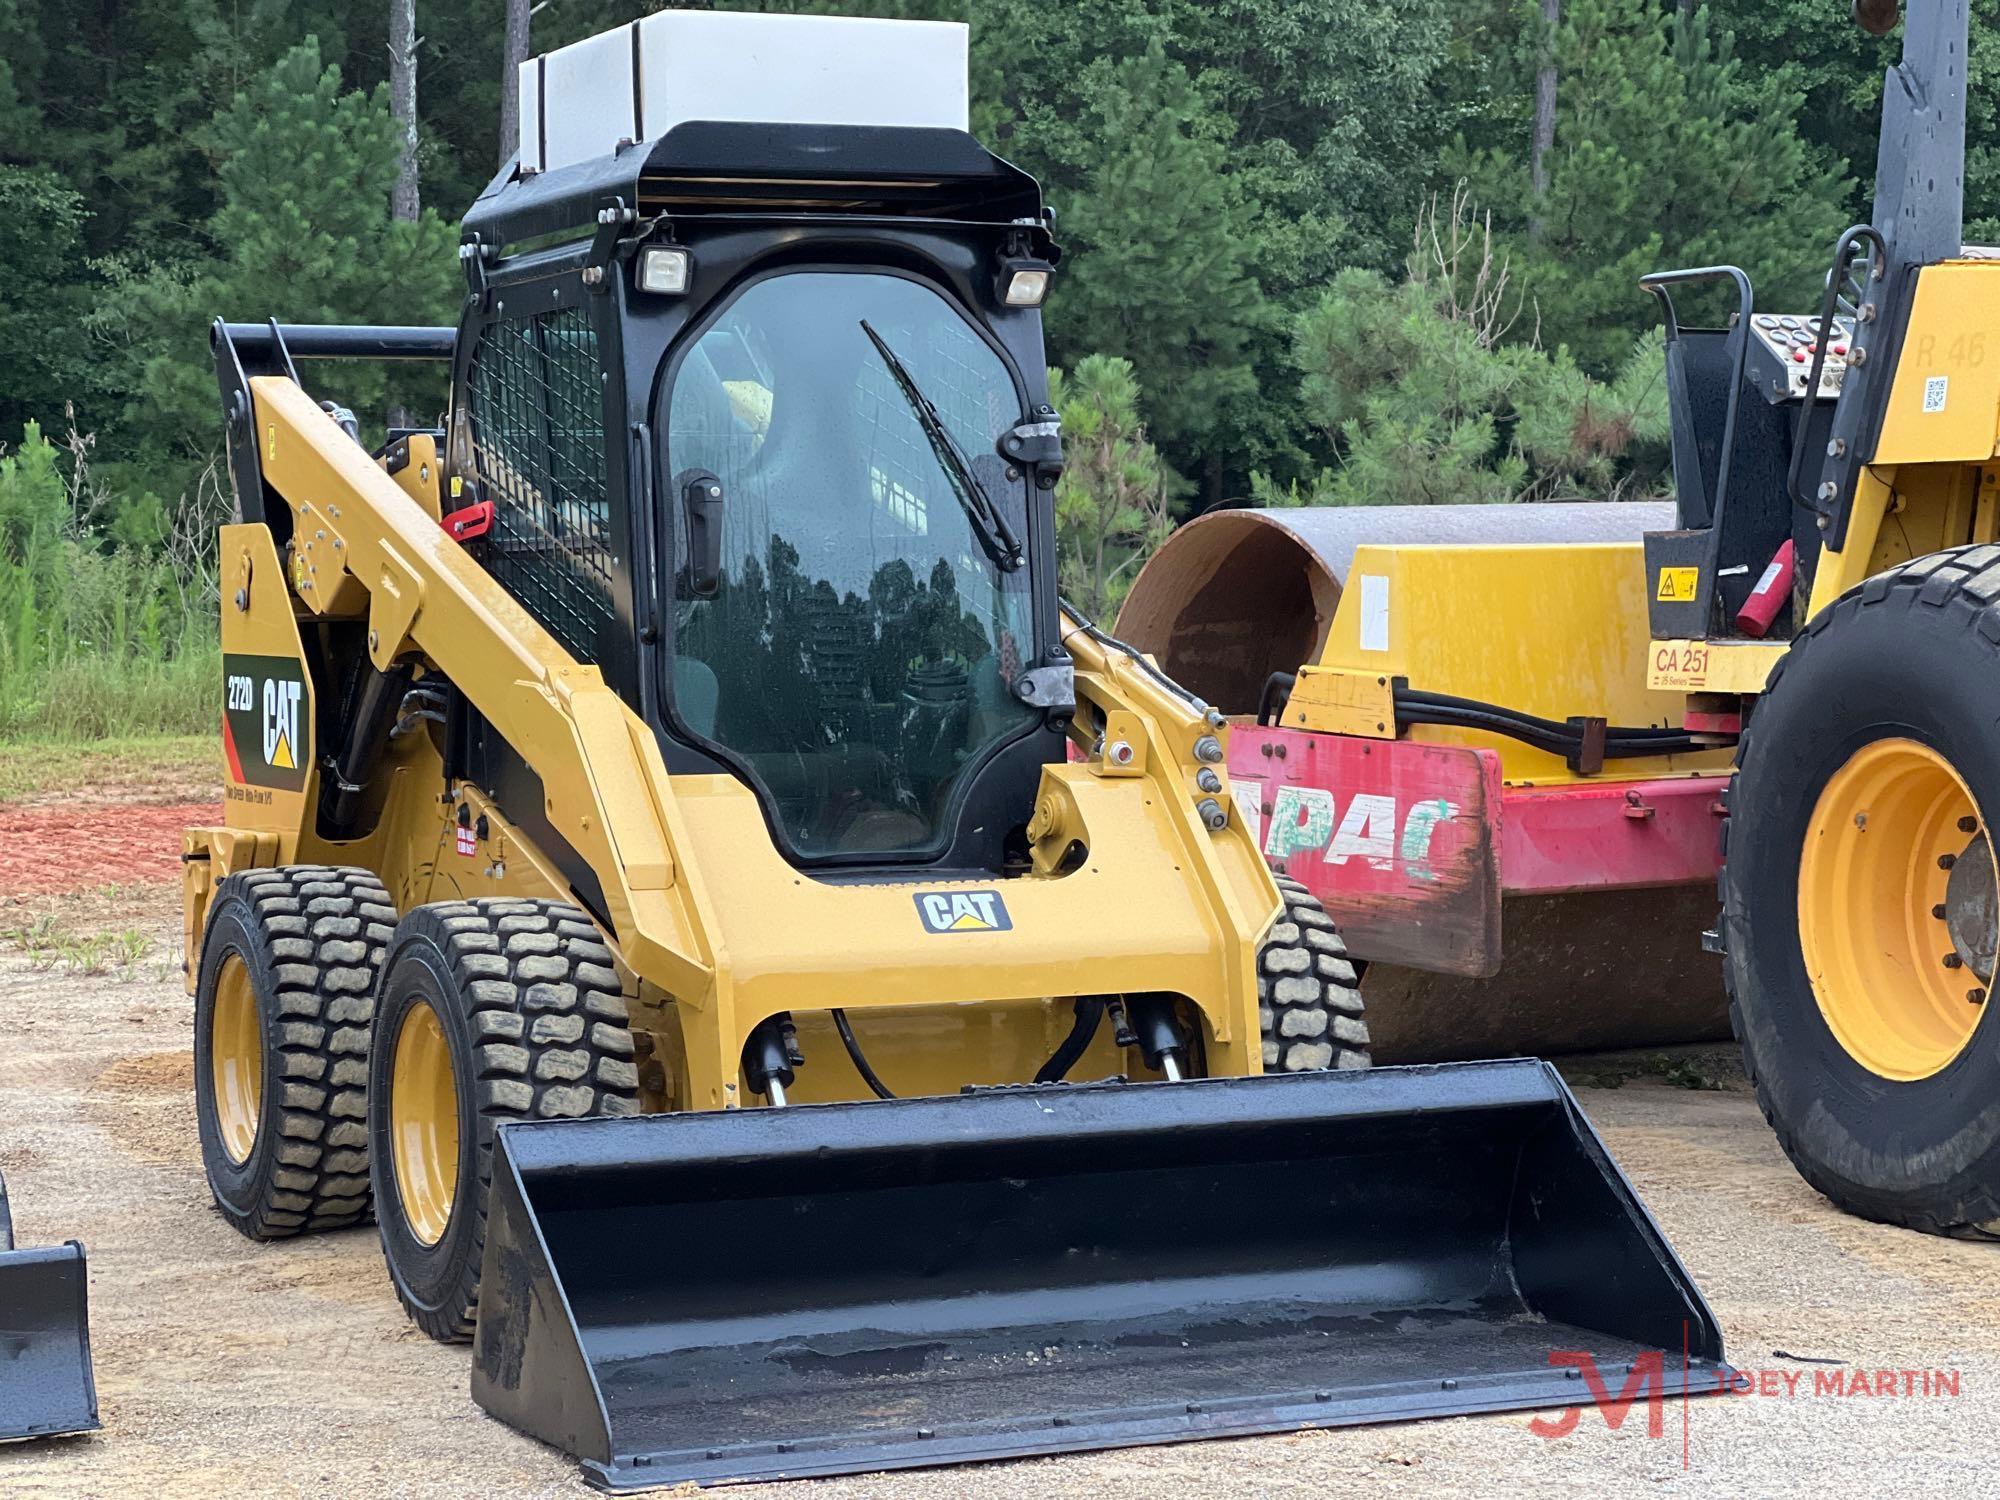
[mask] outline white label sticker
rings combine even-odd
[[[1389,651],[1389,579],[1384,575],[1360,575],[1359,650],[1375,652]]]
[[[1266,783],[1258,779],[1231,777],[1230,790],[1240,819],[1250,829],[1257,845],[1261,850],[1264,838],[1262,804]]]
[[[1945,409],[1948,391],[1948,377],[1939,375],[1926,378],[1925,384],[1922,409],[1925,414],[1941,412]]]

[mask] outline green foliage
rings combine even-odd
[[[93,390],[98,380],[89,351],[77,328],[88,307],[88,293],[76,276],[87,215],[80,197],[58,174],[46,168],[0,165],[0,304],[0,434],[19,431],[30,419],[60,419],[63,404]],[[0,118],[5,116],[4,99],[0,99]]]
[[[1520,72],[1527,76],[1544,41],[1555,59],[1559,80],[1548,192],[1538,200],[1531,185],[1526,112],[1508,122],[1503,144],[1457,153],[1480,201],[1491,205],[1521,283],[1537,305],[1544,335],[1569,347],[1586,370],[1605,375],[1624,357],[1634,335],[1655,325],[1656,310],[1634,285],[1639,275],[1668,266],[1734,262],[1750,271],[1766,306],[1804,306],[1814,295],[1846,214],[1843,169],[1811,149],[1795,124],[1802,96],[1783,69],[1751,70],[1734,56],[1730,35],[1712,30],[1707,7],[1662,9],[1651,0],[1567,0],[1553,38],[1543,38],[1538,25],[1524,25]]]
[[[1733,0],[1726,13],[1742,56],[1780,73],[1803,95],[1798,124],[1821,165],[1837,170],[1846,163],[1846,216],[1855,221],[1868,219],[1872,200],[1872,175],[1885,72],[1900,59],[1901,31],[1878,39],[1849,23],[1843,9],[1810,0]],[[2000,238],[2000,112],[1983,105],[2000,85],[2000,16],[1991,5],[1975,5],[1971,18],[1967,69],[1968,109],[1965,185],[1968,238],[1986,244]]]
[[[1431,0],[1178,0],[1169,6],[1171,53],[1190,69],[1230,125],[1230,160],[1256,210],[1252,238],[1253,264],[1267,288],[1284,291],[1320,284],[1343,264],[1390,265],[1397,259],[1440,150],[1467,101],[1437,86],[1451,58],[1454,4]]]
[[[1129,359],[1092,354],[1079,361],[1072,373],[1050,369],[1050,392],[1065,427],[1066,467],[1054,494],[1061,584],[1064,595],[1094,620],[1110,621],[1142,564],[1164,540],[1172,525],[1167,503],[1169,475],[1140,423],[1140,386]]]
[[[452,319],[460,287],[453,231],[431,210],[415,223],[393,221],[386,209],[398,148],[383,89],[368,95],[343,89],[338,68],[322,64],[317,40],[309,37],[227,105],[209,130],[222,195],[206,235],[219,251],[210,259],[147,269],[128,263],[92,324],[127,371],[123,431],[164,455],[180,452],[190,469],[216,446],[216,395],[204,330],[216,316],[257,321],[280,313],[287,321],[421,323]],[[357,365],[341,370],[342,403],[378,421],[392,399],[436,411],[442,393]]]
[[[1292,355],[1302,377],[1299,392],[1302,407],[1338,456],[1338,465],[1281,497],[1259,475],[1257,496],[1266,503],[1474,503],[1514,499],[1528,482],[1527,462],[1501,442],[1501,421],[1512,414],[1512,394],[1531,377],[1532,348],[1498,349],[1482,341],[1474,329],[1441,313],[1432,290],[1414,279],[1396,285],[1375,271],[1344,271],[1295,324]]]
[[[1227,170],[1226,124],[1178,65],[1156,44],[1136,60],[1092,64],[1092,124],[1104,148],[1065,227],[1076,259],[1058,280],[1050,314],[1060,349],[1093,349],[1121,356],[1148,373],[1150,425],[1162,441],[1184,453],[1225,450],[1245,425],[1259,392],[1251,343],[1272,317],[1248,260],[1244,200]]]
[[[32,423],[20,449],[0,456],[0,738],[95,739],[116,733],[181,732],[210,725],[219,677],[212,584],[177,570],[170,552],[116,542],[94,524],[104,508],[89,479],[86,441],[72,436],[70,464]]]
[[[1368,270],[1344,270],[1295,321],[1292,344],[1300,407],[1336,455],[1336,464],[1304,482],[1281,485],[1259,474],[1252,493],[1266,504],[1482,503],[1607,494],[1624,473],[1645,473],[1667,432],[1664,387],[1657,341],[1640,340],[1609,383],[1594,379],[1560,346],[1551,351],[1514,334],[1525,305],[1463,193],[1424,219],[1407,277],[1399,283]]]
[[[1560,25],[1545,33],[1539,0],[729,0],[740,8],[956,19],[971,25],[974,132],[1041,179],[1066,249],[1046,324],[1080,463],[1064,486],[1066,545],[1092,536],[1086,593],[1113,596],[1145,550],[1159,495],[1211,505],[1248,491],[1274,503],[1524,499],[1646,491],[1662,482],[1664,414],[1654,307],[1635,279],[1663,265],[1742,263],[1770,308],[1810,303],[1841,223],[1867,214],[1882,77],[1900,42],[1866,37],[1821,1],[1563,0]],[[500,29],[492,0],[418,0],[421,222],[389,221],[396,141],[383,93],[385,11],[370,0],[125,0],[81,14],[63,0],[0,0],[0,442],[10,443],[0,677],[0,729],[63,704],[142,702],[102,631],[128,631],[123,653],[152,672],[209,670],[175,644],[183,599],[140,576],[157,563],[199,595],[219,427],[205,328],[211,318],[448,322],[461,296],[451,226],[499,165]],[[2000,240],[2000,113],[1976,107],[2000,80],[2000,13],[1985,5],[1971,19],[1968,237]],[[429,417],[442,397],[431,377],[347,366],[324,390],[355,409],[372,435],[393,403]],[[666,6],[715,0],[566,0],[536,8],[534,48],[551,49]],[[1474,254],[1425,205],[1463,177],[1494,217]],[[1546,194],[1534,193],[1530,148],[1536,68],[1554,64],[1557,107]],[[1088,455],[1114,476],[1108,509],[1079,511]],[[24,432],[95,432],[87,463]],[[50,634],[50,610],[75,608],[86,645]],[[26,515],[59,488],[62,513]]]

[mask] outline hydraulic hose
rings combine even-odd
[[[1257,719],[1259,726],[1268,726],[1276,724],[1283,711],[1296,684],[1296,673],[1274,672],[1267,681],[1260,697]]]
[[[864,1082],[878,1098],[886,1100],[896,1098],[872,1068],[861,1049],[844,1009],[836,1008],[830,1012],[843,1045],[858,1073]]]
[[[1034,1081],[1039,1084],[1061,1081],[1084,1054],[1099,1028],[1106,1009],[1104,998],[1092,996],[1078,999],[1075,1003],[1075,1018],[1070,1031],[1051,1056],[1036,1073]]]
[[[1518,739],[1556,755],[1573,755],[1582,745],[1583,733],[1580,727],[1473,699],[1397,688],[1394,695],[1397,724],[1425,724],[1481,730]],[[1608,758],[1627,758],[1691,752],[1711,747],[1710,741],[1677,729],[1646,726],[1606,726],[1603,753]]]
[[[1205,716],[1211,711],[1210,706],[1167,676],[1135,648],[1100,629],[1071,602],[1059,596],[1060,611],[1068,614],[1081,632],[1106,649],[1117,651],[1130,659],[1154,683],[1192,707],[1196,712]]]

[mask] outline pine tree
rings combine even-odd
[[[1707,9],[1663,11],[1650,0],[1567,0],[1550,46],[1558,77],[1556,124],[1546,192],[1537,198],[1530,179],[1528,117],[1518,120],[1518,146],[1472,153],[1465,165],[1481,200],[1495,207],[1522,283],[1535,301],[1545,337],[1569,346],[1585,369],[1604,375],[1618,366],[1636,335],[1658,320],[1653,303],[1635,284],[1640,274],[1672,266],[1732,262],[1750,270],[1765,305],[1803,306],[1813,298],[1844,217],[1844,184],[1837,172],[1819,163],[1796,128],[1801,97],[1780,72],[1752,73],[1734,57],[1731,37],[1711,31]],[[1530,56],[1542,44],[1530,28]]]
[[[1066,466],[1055,495],[1060,580],[1065,596],[1093,619],[1109,622],[1139,569],[1172,529],[1168,501],[1168,475],[1139,420],[1140,390],[1130,360],[1093,354],[1079,361],[1071,373],[1050,369],[1050,391],[1065,428]]]
[[[1155,44],[1143,56],[1121,64],[1097,64],[1092,126],[1103,153],[1061,221],[1073,253],[1058,276],[1049,324],[1059,351],[1095,350],[1129,359],[1150,391],[1147,422],[1162,446],[1182,465],[1199,465],[1215,500],[1227,460],[1244,452],[1246,419],[1256,408],[1259,386],[1252,341],[1276,320],[1250,265],[1245,206],[1229,171],[1226,128],[1185,72]]]
[[[1365,268],[1345,270],[1296,318],[1291,355],[1299,373],[1298,406],[1336,456],[1336,463],[1302,485],[1280,485],[1261,475],[1254,480],[1256,497],[1269,504],[1485,503],[1552,498],[1600,498],[1634,482],[1657,483],[1666,433],[1663,364],[1657,335],[1630,346],[1614,380],[1598,381],[1582,370],[1564,347],[1546,350],[1535,341],[1527,307],[1489,225],[1461,188],[1446,204],[1434,200],[1421,219],[1406,277],[1400,284]]]
[[[1884,37],[1873,37],[1849,20],[1844,7],[1828,7],[1819,0],[1732,0],[1726,13],[1745,62],[1757,72],[1781,72],[1805,97],[1799,113],[1800,130],[1823,166],[1846,164],[1850,172],[1846,215],[1855,221],[1868,219],[1872,205],[1872,181],[1885,71],[1900,59],[1901,28]],[[1967,238],[1984,244],[2000,240],[2000,110],[1982,106],[2000,83],[2000,16],[1990,4],[1972,6],[1966,76],[1969,100],[1965,189]]]
[[[343,89],[339,69],[322,63],[317,41],[308,38],[218,114],[205,137],[216,157],[221,203],[205,229],[216,255],[185,267],[160,268],[125,279],[94,320],[96,330],[123,354],[130,371],[126,428],[156,450],[193,457],[213,449],[219,427],[206,327],[214,317],[255,321],[421,323],[452,320],[459,296],[454,234],[431,210],[414,221],[393,221],[388,211],[401,145],[383,87],[366,94]],[[379,416],[392,393],[387,373],[377,367],[341,366],[327,390],[367,418]],[[440,388],[408,401],[421,414],[441,406]]]

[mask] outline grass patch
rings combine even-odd
[[[142,966],[154,951],[154,940],[136,927],[80,934],[68,930],[54,914],[45,914],[0,933],[0,937],[20,950],[35,969],[79,976],[111,975],[124,984],[141,978]],[[158,978],[159,963],[150,967]]]
[[[214,540],[220,493],[211,485],[167,512],[156,497],[111,495],[90,468],[91,439],[72,432],[60,451],[31,422],[18,449],[0,453],[0,742],[93,740],[196,733],[213,728],[221,701]]]
[[[85,792],[94,796],[132,790],[171,795],[172,800],[195,801],[217,796],[223,772],[219,732],[211,727],[206,733],[171,736],[111,739],[90,743],[78,741],[31,741],[0,743],[0,803],[67,792]],[[218,700],[211,693],[204,702],[210,707]]]
[[[165,660],[87,655],[49,665],[35,675],[27,691],[0,698],[0,741],[88,742],[216,733],[221,697],[220,649],[192,650]]]

